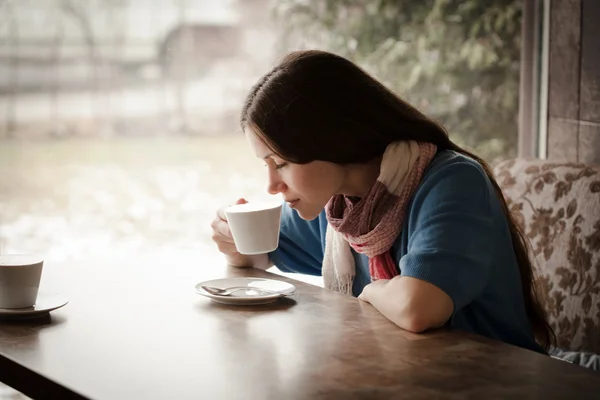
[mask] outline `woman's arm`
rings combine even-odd
[[[376,281],[366,286],[359,298],[370,303],[385,316],[402,328],[415,333],[442,326],[456,313],[479,297],[488,283],[490,270],[496,249],[499,230],[504,229],[500,221],[494,222],[491,210],[491,190],[483,171],[472,164],[460,162],[441,169],[433,173],[416,193],[408,217],[408,240],[406,252],[399,260],[400,275],[390,280]]]
[[[390,280],[378,280],[366,286],[358,298],[371,304],[386,317],[401,328],[415,333],[419,333],[429,329],[443,326],[453,314],[453,301],[446,293],[431,283],[415,278],[404,276],[397,276]]]

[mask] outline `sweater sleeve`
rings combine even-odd
[[[494,230],[499,228],[493,226],[491,208],[492,188],[484,171],[477,166],[467,163],[456,163],[442,168],[431,175],[415,195],[408,217],[409,235],[406,254],[399,261],[402,275],[416,278],[429,282],[447,293],[454,303],[454,313],[459,311],[481,294],[488,281],[494,252]]]
[[[304,220],[292,209],[287,204],[283,204],[280,228],[279,244],[278,248],[273,252],[269,253],[269,260],[283,272],[288,272],[301,273],[311,275],[321,275],[321,270],[323,258],[323,254],[321,224],[321,216],[311,221]]]

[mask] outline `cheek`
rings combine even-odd
[[[285,167],[280,175],[280,180],[286,184],[286,185],[294,190],[298,190],[302,191],[309,187],[310,187],[310,179],[307,179],[306,174],[301,170],[296,170],[288,169],[288,171]]]
[[[289,188],[297,194],[306,196],[311,200],[318,202],[327,201],[334,193],[339,179],[336,171],[326,167],[312,165],[307,167],[301,168],[281,177]]]
[[[318,173],[312,174],[310,179],[303,180],[307,191],[311,192],[315,202],[320,203],[326,202],[335,194],[337,181],[337,176],[331,172],[333,171],[321,170]]]
[[[315,186],[319,188],[321,191],[328,192],[334,191],[339,185],[339,175],[337,170],[329,168],[322,168],[314,173]]]

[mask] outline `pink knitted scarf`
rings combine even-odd
[[[355,202],[343,195],[336,195],[327,203],[326,212],[329,225],[327,230],[323,272],[325,286],[334,290],[350,294],[355,271],[354,262],[346,242],[356,251],[368,256],[371,279],[391,279],[400,272],[393,260],[390,250],[401,231],[407,205],[419,184],[425,170],[435,155],[437,147],[430,143],[420,143],[412,141],[390,143],[383,156],[379,177],[366,196]]]

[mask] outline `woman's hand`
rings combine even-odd
[[[372,298],[374,293],[376,293],[381,290],[382,290],[385,285],[390,281],[386,279],[381,279],[372,282],[372,283],[366,285],[361,293],[358,297],[358,299],[368,303],[371,303]]]
[[[213,231],[212,239],[216,244],[220,252],[224,254],[226,257],[228,264],[238,267],[255,267],[265,269],[269,267],[268,255],[266,254],[257,255],[253,256],[243,255],[239,253],[235,245],[231,231],[224,211],[226,207],[222,207],[217,212],[216,218],[211,223],[211,227]],[[248,202],[242,198],[237,200],[236,204],[244,204]]]

